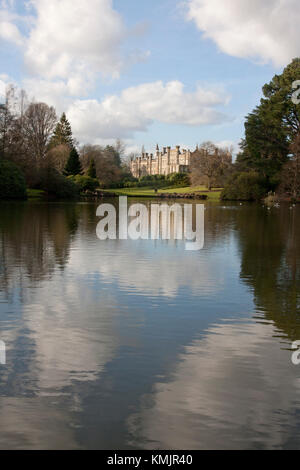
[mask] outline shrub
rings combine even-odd
[[[80,192],[87,191],[89,191],[94,192],[99,186],[99,182],[96,178],[92,178],[88,176],[78,175],[74,176],[69,176],[68,179],[70,180],[78,186]]]
[[[78,197],[79,193],[78,186],[72,181],[58,172],[58,171],[52,168],[46,168],[41,172],[39,184],[37,185],[37,189],[41,189],[45,191],[49,196],[54,197],[58,199],[70,199]]]
[[[123,184],[125,189],[126,188],[132,188],[137,186],[137,183],[135,182],[130,181],[125,181]]]
[[[169,175],[145,175],[138,179],[131,176],[131,177],[126,176],[118,187],[130,188],[137,187],[141,187],[162,188],[172,186],[181,187],[190,186],[190,179],[188,174],[184,173],[174,173]],[[116,187],[115,185],[110,187]]]
[[[90,178],[97,179],[97,177],[96,166],[95,161],[96,160],[92,159],[89,166],[87,174]]]
[[[166,178],[165,175],[145,175],[139,179],[138,184],[137,182],[137,187],[148,187],[161,188],[165,187],[169,185],[169,183]]]
[[[257,173],[252,171],[253,172],[243,172],[234,174],[229,181],[225,186],[221,194],[221,199],[224,200],[253,201],[261,200],[266,194],[267,192],[267,187],[266,180]]]
[[[23,199],[23,200],[27,198],[26,187],[25,179],[23,174],[19,168],[13,163],[9,161],[2,160],[0,163],[0,199]]]
[[[169,181],[171,185],[178,187],[185,187],[190,186],[190,178],[188,174],[184,173],[174,173],[167,176],[167,180]]]

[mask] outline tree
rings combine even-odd
[[[5,104],[0,104],[0,157],[2,158],[6,158],[9,136],[9,132],[11,124],[13,120],[13,117],[10,112],[7,105]]]
[[[80,152],[82,165],[85,172],[89,172],[88,171],[92,160],[94,160],[96,169],[96,175],[100,182],[102,186],[108,187],[112,185],[119,184],[122,178],[123,173],[121,167],[116,164],[115,152],[110,149],[114,149],[110,146],[108,151],[107,146],[104,150],[101,146],[97,145],[86,145],[81,148]]]
[[[93,158],[90,163],[90,164],[87,174],[90,178],[96,179],[97,177],[95,162],[95,161]]]
[[[65,113],[63,113],[61,117],[59,122],[57,124],[52,137],[49,143],[49,149],[62,145],[66,145],[68,146],[70,150],[74,147],[74,140],[73,138],[71,126],[67,118]]]
[[[53,131],[57,119],[55,109],[44,103],[31,103],[25,112],[22,124],[22,130],[27,145],[36,163],[39,164],[45,159],[50,137]]]
[[[54,168],[62,174],[64,170],[70,155],[70,149],[66,144],[62,144],[50,149],[47,153],[46,164],[51,167]]]
[[[26,186],[24,177],[22,173],[18,167],[14,163],[4,160],[0,160],[0,200],[5,199],[26,199]]]
[[[125,157],[126,148],[126,144],[120,139],[117,139],[115,143],[114,147],[119,156],[122,162]]]
[[[49,195],[58,199],[70,199],[78,197],[79,193],[79,189],[75,183],[65,176],[60,173],[53,168],[49,167],[41,169],[40,173],[40,177],[39,188],[45,191]]]
[[[300,196],[300,133],[298,133],[290,147],[291,153],[292,155],[290,159],[283,167],[281,174],[281,179],[280,190],[283,194],[288,196],[295,200],[297,200]]]
[[[262,199],[267,193],[267,189],[265,185],[266,182],[264,178],[256,172],[252,170],[248,172],[242,172],[233,174],[225,186],[221,194],[221,199],[224,200],[251,201],[258,201]]]
[[[6,89],[5,96],[5,102],[0,105],[0,158],[5,158],[8,156],[11,140],[11,132],[15,117],[14,116],[11,109],[12,101],[14,97],[14,89],[11,85]]]
[[[73,176],[82,174],[82,168],[81,164],[77,150],[73,148],[70,153],[69,158],[65,167],[64,173],[66,176],[70,176],[73,175]]]
[[[246,170],[252,169],[257,171],[265,177],[271,186],[278,182],[279,174],[282,167],[288,160],[289,148],[300,128],[300,104],[295,104],[292,99],[293,90],[292,83],[300,78],[300,59],[296,58],[286,67],[281,75],[275,75],[269,84],[264,85],[263,90],[263,97],[259,105],[246,117],[245,128],[245,139],[241,142],[242,151],[237,158],[237,162],[241,169]]]
[[[116,147],[112,146],[106,146],[104,150],[104,154],[105,153],[107,158],[111,160],[117,167],[121,167],[121,160],[120,149]]]
[[[37,162],[35,153],[30,139],[25,131],[25,113],[29,106],[26,93],[23,89],[18,91],[11,85],[6,89],[5,102],[1,105],[0,116],[0,152],[5,159],[13,162],[20,167],[26,179],[27,184],[33,185],[36,180],[37,174]]]
[[[193,152],[191,156],[191,180],[193,185],[206,184],[209,190],[211,190],[214,184],[218,184],[221,176],[228,172],[232,164],[232,156],[229,150],[217,148],[212,142],[205,142]]]

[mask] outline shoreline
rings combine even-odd
[[[87,196],[83,195],[82,197],[92,197],[90,198],[96,197],[100,198],[111,197],[116,197],[125,196],[129,198],[148,198],[171,199],[189,199],[208,200],[208,195],[204,194],[190,193],[167,193],[145,194],[122,193],[106,192],[99,192],[99,194]]]

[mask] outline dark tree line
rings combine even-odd
[[[252,199],[260,198],[263,192],[265,194],[269,191],[274,191],[283,197],[287,196],[297,200],[300,196],[300,166],[299,162],[300,156],[300,104],[296,104],[292,98],[294,92],[293,83],[300,79],[300,59],[296,58],[285,68],[282,74],[274,76],[270,83],[264,85],[262,98],[259,105],[246,117],[245,126],[245,136],[241,143],[241,149],[234,166],[234,175],[227,187],[224,195],[231,193],[231,197],[239,198],[239,191],[235,191],[238,178],[249,181],[257,187],[256,197],[252,191]],[[247,177],[244,173],[251,173],[251,178]]]
[[[103,187],[119,183],[128,172],[127,166],[123,163],[124,145],[118,140],[114,146],[86,145],[80,147],[73,136],[71,125],[64,112],[58,121],[55,109],[45,103],[29,102],[25,92],[16,90],[13,86],[8,86],[4,102],[0,104],[0,160],[8,160],[15,163],[23,172],[28,186],[32,188],[43,186],[43,182],[51,175],[69,176],[84,175],[98,180]],[[59,178],[59,184],[63,182],[63,178]]]

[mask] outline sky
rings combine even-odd
[[[87,143],[107,145],[119,138],[126,143],[127,153],[140,151],[143,145],[150,154],[158,143],[160,147],[180,145],[193,150],[197,144],[209,140],[221,146],[234,146],[236,152],[244,131],[244,118],[259,102],[262,86],[282,70],[295,57],[300,56],[300,0],[76,0],[0,0],[0,95],[4,96],[5,87],[10,83],[26,90],[30,98],[55,106],[58,116],[65,111],[71,123],[74,135],[81,144]]]

